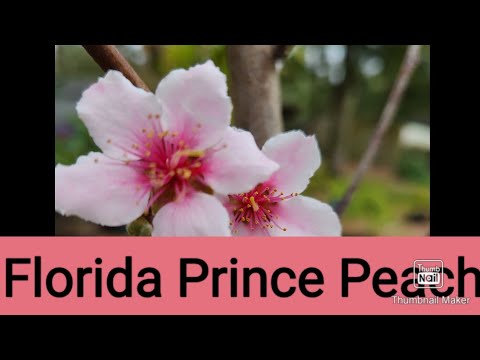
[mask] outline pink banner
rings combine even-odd
[[[333,314],[480,314],[480,238],[445,237],[417,238],[384,237],[306,238],[161,238],[52,237],[48,238],[0,238],[0,314],[178,314],[273,314],[277,315],[298,314],[310,315]]]

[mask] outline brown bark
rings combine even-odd
[[[258,145],[262,146],[267,139],[284,131],[281,108],[281,99],[280,76],[275,64],[279,52],[277,47],[273,45],[228,45],[227,50],[227,58],[231,79],[230,90],[234,108],[234,125],[252,132]]]
[[[95,61],[105,72],[109,70],[115,70],[119,71],[136,86],[150,92],[148,87],[114,45],[83,45],[84,48]]]

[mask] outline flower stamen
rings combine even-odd
[[[250,202],[253,208],[254,212],[257,212],[259,209],[259,207],[255,201],[255,199],[252,195],[250,198]]]
[[[246,225],[253,231],[258,227],[263,232],[268,233],[265,229],[272,229],[275,227],[282,231],[287,231],[287,228],[282,226],[276,222],[280,217],[273,211],[279,202],[292,198],[300,194],[294,193],[287,195],[275,188],[271,192],[269,187],[262,184],[249,192],[233,195],[229,195],[230,203],[236,207],[233,210],[233,220],[231,226],[233,231],[237,224],[242,223]]]

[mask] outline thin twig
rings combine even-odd
[[[119,71],[128,79],[132,82],[132,84],[147,91],[151,91],[123,56],[114,45],[82,45],[94,60],[104,71],[113,70]]]
[[[352,181],[341,200],[337,204],[335,209],[338,215],[341,216],[349,204],[354,193],[358,187],[361,180],[371,164],[376,155],[383,137],[392,123],[404,93],[410,81],[412,75],[417,66],[420,62],[420,53],[421,45],[409,45],[402,64],[385,106],[366,150],[363,156]]]
[[[280,60],[286,58],[294,46],[295,45],[274,45],[273,54],[274,59],[276,60]]]

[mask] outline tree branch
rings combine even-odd
[[[283,124],[281,104],[281,97],[280,76],[275,66],[274,45],[227,45],[227,58],[228,66],[231,77],[230,92],[233,104],[233,113],[235,126],[245,129],[251,132],[260,148],[270,137],[283,132]]]
[[[147,91],[151,91],[123,56],[114,45],[82,45],[89,54],[94,60],[105,72],[109,70],[116,70],[120,72],[128,79],[132,82],[132,84]]]
[[[342,198],[337,205],[335,210],[340,217],[349,204],[354,193],[358,187],[366,171],[367,171],[376,155],[382,140],[386,132],[391,125],[398,109],[399,105],[413,73],[420,61],[420,53],[421,45],[409,45],[402,64],[385,106],[366,150],[364,153],[353,179],[349,187]]]

